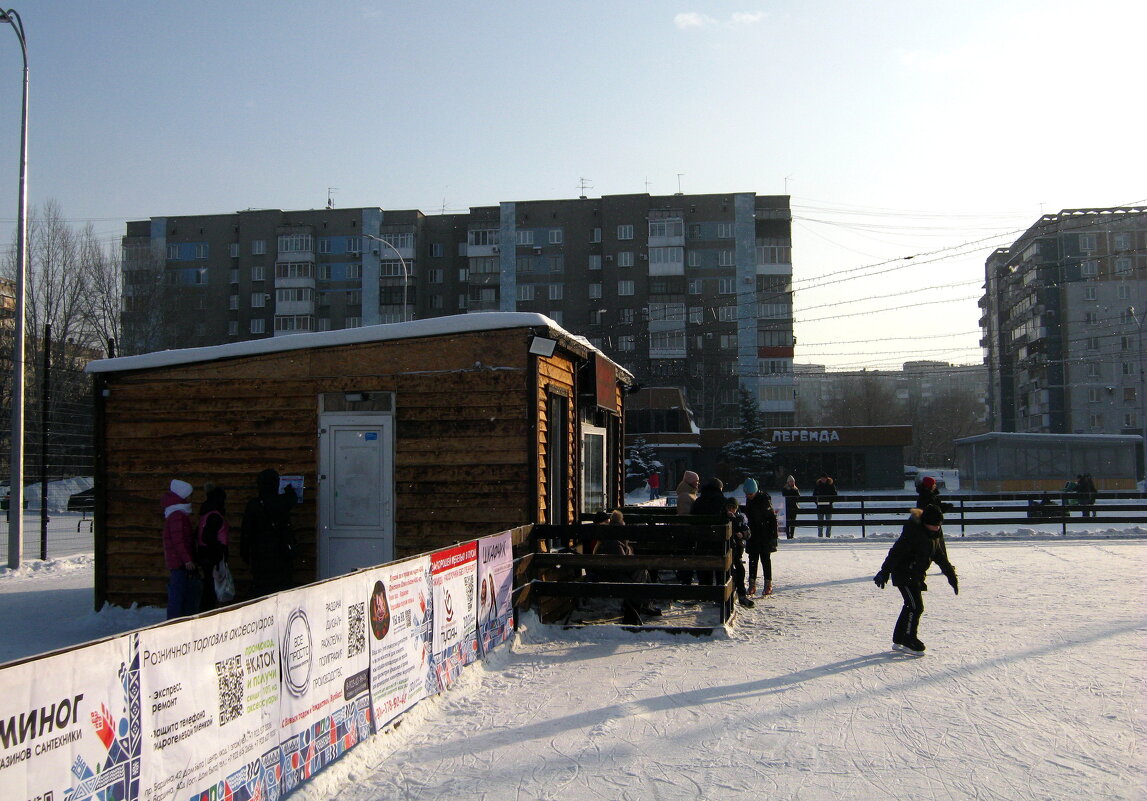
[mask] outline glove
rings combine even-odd
[[[953,573],[947,577],[948,582],[952,588],[955,595],[958,595],[959,590],[958,585],[958,579],[956,574]]]
[[[873,581],[880,589],[884,589],[889,578],[889,574],[887,571],[881,570],[874,576]]]

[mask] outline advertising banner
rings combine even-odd
[[[141,720],[138,653],[132,649],[132,634],[4,669],[3,691],[0,695],[0,781],[5,799],[57,799],[61,801],[101,801],[108,798],[136,799],[140,761]]]
[[[462,668],[477,658],[477,543],[472,541],[430,554],[433,594],[433,644],[431,657],[432,693],[440,692],[450,686],[460,673]]]
[[[353,575],[277,595],[282,685],[280,730],[283,766],[282,793],[291,792],[370,734],[372,729],[369,684],[369,653],[367,645],[367,599],[355,591],[357,577]]]
[[[275,599],[268,599],[216,614],[143,630],[137,634],[141,666],[140,695],[142,707],[142,768],[139,798],[148,801],[186,801],[211,798],[245,801],[277,797],[280,783],[279,726],[280,708],[279,661]]]
[[[477,575],[478,581],[478,634],[482,655],[487,654],[509,637],[513,627],[511,597],[513,581],[513,561],[511,536],[508,532],[477,540],[479,555]]]
[[[370,661],[370,681],[376,731],[425,697],[432,641],[431,624],[432,617],[430,562],[428,555],[355,574],[361,592],[369,599]]]

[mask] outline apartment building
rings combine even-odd
[[[455,214],[428,215],[419,211],[366,208],[293,211],[255,210],[128,222],[124,240],[124,354],[482,311],[527,311],[545,313],[568,330],[586,337],[645,384],[682,387],[702,426],[737,426],[739,386],[756,393],[766,425],[791,426],[794,420],[791,225],[789,197],[732,193],[658,196],[640,194],[539,201],[512,201]]]
[[[989,377],[990,428],[995,431],[1070,434],[1142,434],[1146,420],[1144,401],[1144,322],[1147,306],[1147,206],[1064,210],[1043,216],[1010,247],[997,250],[986,261],[985,293],[980,301],[982,340]]]

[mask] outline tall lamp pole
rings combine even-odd
[[[29,74],[25,35],[22,21],[15,9],[0,12],[0,23],[10,24],[15,32],[20,44],[23,61],[23,79],[17,236],[17,263],[13,353],[12,357],[13,373],[11,406],[11,445],[9,511],[9,567],[18,568],[22,559],[23,528],[24,404],[24,329],[25,269],[27,252],[26,229],[27,186],[26,181],[27,157],[27,129]]]
[[[398,258],[402,267],[404,280],[403,291],[402,318],[403,322],[407,321],[408,317],[407,310],[407,302],[409,279],[409,272],[407,264],[400,251],[389,241],[380,237],[368,234],[363,235],[368,239],[382,243],[391,249]]]

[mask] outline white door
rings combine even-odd
[[[393,447],[392,418],[389,414],[369,415],[332,414],[323,414],[320,421],[319,517],[318,567],[320,579],[335,576],[360,568],[392,561],[395,555],[393,509]]]

